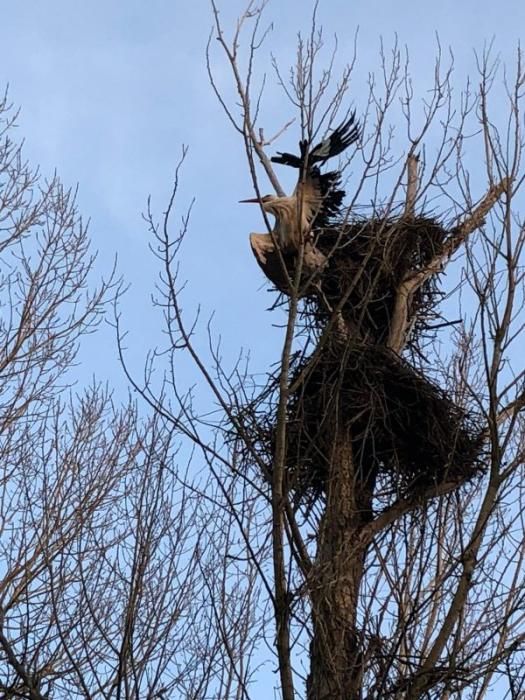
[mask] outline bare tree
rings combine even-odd
[[[97,384],[72,390],[81,337],[94,330],[120,287],[112,278],[90,293],[94,256],[90,253],[87,231],[78,213],[73,192],[66,190],[56,176],[47,181],[24,161],[21,146],[11,139],[16,117],[5,95],[0,104],[0,297],[2,308],[0,327],[0,450],[2,469],[0,485],[0,697],[4,698],[104,698],[233,697],[248,682],[251,636],[247,634],[257,594],[251,565],[236,564],[243,587],[221,575],[225,558],[235,550],[230,528],[233,517],[224,505],[238,494],[216,493],[203,477],[188,477],[186,464],[190,457],[180,445],[180,434],[160,416],[141,418],[132,400],[116,406],[110,390]],[[219,619],[244,655],[241,661],[225,648]],[[198,495],[196,484],[207,493],[207,501]]]
[[[132,401],[117,408],[109,390],[97,385],[73,393],[74,364],[82,335],[93,331],[119,289],[112,280],[88,293],[93,260],[74,196],[55,176],[48,182],[26,164],[11,135],[15,117],[5,98],[0,105],[1,394],[0,689],[5,698],[250,698],[270,660],[278,674],[279,698],[485,698],[495,683],[505,698],[523,697],[523,492],[525,369],[519,349],[523,320],[523,224],[520,212],[523,177],[522,58],[518,52],[514,79],[506,72],[498,93],[499,65],[487,54],[479,57],[477,83],[455,98],[453,63],[438,51],[432,88],[424,100],[414,93],[401,48],[380,49],[380,71],[363,90],[353,87],[356,53],[338,77],[333,53],[322,67],[325,48],[315,14],[290,72],[268,59],[290,112],[263,129],[264,78],[256,69],[267,39],[262,6],[250,3],[229,39],[213,3],[214,28],[206,56],[211,86],[244,145],[254,192],[262,206],[266,181],[280,197],[285,193],[270,157],[293,130],[308,149],[356,109],[361,128],[360,143],[340,165],[348,177],[346,208],[322,227],[315,223],[286,249],[261,205],[266,232],[251,235],[254,256],[275,290],[274,312],[287,314],[278,366],[263,379],[250,375],[245,356],[228,368],[208,326],[208,353],[199,351],[199,318],[185,318],[178,262],[190,222],[191,206],[177,231],[173,226],[183,154],[165,213],[158,220],[150,206],[146,217],[161,270],[155,303],[164,315],[167,346],[151,353],[140,381],[127,370],[122,320],[115,316],[122,363],[151,413],[143,419]],[[189,359],[199,371],[208,406],[203,412],[178,368]],[[237,98],[226,99],[213,76],[217,58],[230,67]],[[400,120],[404,127],[404,149],[392,137]],[[505,116],[492,112],[493,99],[506,106]],[[305,202],[297,195],[299,221]]]
[[[190,218],[184,215],[181,231],[171,232],[179,170],[167,211],[158,224],[150,211],[148,219],[162,269],[157,302],[163,310],[168,336],[166,382],[159,392],[151,371],[161,354],[153,355],[143,381],[134,384],[166,423],[186,435],[207,462],[238,547],[224,558],[224,577],[235,579],[236,600],[251,599],[251,626],[243,636],[219,608],[213,620],[233,670],[236,690],[217,697],[247,697],[257,657],[243,652],[256,649],[258,634],[273,640],[282,699],[483,698],[497,682],[501,697],[523,697],[524,605],[523,557],[524,365],[519,349],[523,320],[523,218],[520,212],[523,178],[523,66],[518,51],[514,79],[504,74],[504,95],[497,93],[501,67],[486,54],[479,58],[476,89],[468,84],[459,98],[453,91],[453,63],[438,50],[433,87],[424,99],[413,93],[408,64],[397,44],[390,53],[381,45],[379,79],[371,75],[366,91],[352,87],[352,99],[362,125],[361,145],[344,167],[352,166],[345,215],[327,229],[312,230],[291,256],[283,253],[265,213],[264,245],[252,247],[266,274],[270,254],[278,271],[276,306],[288,312],[278,367],[262,385],[249,375],[242,360],[228,369],[210,332],[208,357],[198,352],[198,319],[184,319],[177,261]],[[243,140],[255,194],[262,201],[266,178],[279,196],[284,193],[270,159],[271,150],[294,120],[285,113],[268,131],[259,124],[264,82],[255,67],[269,33],[263,26],[263,7],[250,2],[229,39],[213,1],[214,26],[208,49],[209,80],[227,116]],[[325,44],[314,13],[310,34],[299,38],[297,60],[288,75],[274,62],[273,68],[306,143],[321,137],[347,109],[355,59],[336,77],[331,56],[319,70]],[[192,359],[217,408],[216,417],[199,414],[178,385],[177,367],[181,354]],[[228,102],[214,78],[215,46],[231,69],[237,99]],[[405,151],[396,151],[390,120],[404,123]],[[506,104],[505,118],[492,118],[492,97]],[[305,256],[313,249],[323,258],[317,270]],[[221,592],[210,590],[210,600],[223,602]]]

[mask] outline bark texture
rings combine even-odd
[[[311,660],[310,672],[307,683],[307,700],[356,700],[362,696],[360,691],[363,671],[362,648],[357,621],[357,603],[366,554],[366,542],[362,535],[364,528],[370,519],[373,475],[361,473],[354,464],[350,431],[334,428],[334,441],[326,506],[321,525],[317,555],[311,581],[311,596],[313,612],[313,635],[310,652]]]

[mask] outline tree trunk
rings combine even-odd
[[[373,474],[364,479],[354,463],[350,430],[335,429],[326,505],[320,528],[316,561],[311,581],[311,592],[313,635],[310,650],[310,672],[307,683],[307,700],[357,700],[361,697],[362,661],[362,646],[357,625],[357,603],[360,584],[363,574],[366,549],[361,536],[363,526],[370,520]]]

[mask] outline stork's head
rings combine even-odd
[[[273,195],[266,195],[259,198],[248,199],[242,201],[248,203],[257,203],[262,207],[263,211],[274,216],[276,221],[273,233],[277,238],[282,249],[287,249],[291,246],[298,248],[298,239],[300,242],[302,235],[302,229],[298,224],[297,199],[295,196],[289,197],[284,197]]]
[[[252,203],[259,204],[265,212],[273,215],[278,219],[282,219],[285,215],[294,211],[296,205],[295,200],[292,202],[290,197],[281,197],[269,194],[256,198],[248,199],[244,200],[240,200],[240,203]]]

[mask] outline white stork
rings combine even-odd
[[[274,216],[276,221],[273,231],[273,236],[283,251],[297,251],[314,228],[321,228],[329,224],[329,219],[339,211],[345,192],[339,188],[341,177],[340,171],[321,173],[319,166],[325,163],[328,159],[340,154],[349,146],[358,140],[360,132],[359,124],[355,120],[355,111],[349,118],[333,131],[322,141],[310,150],[308,140],[299,141],[300,156],[281,152],[271,158],[272,162],[287,165],[299,169],[299,179],[293,194],[289,196],[266,195],[260,198],[241,200],[247,203],[259,203],[264,211]]]

